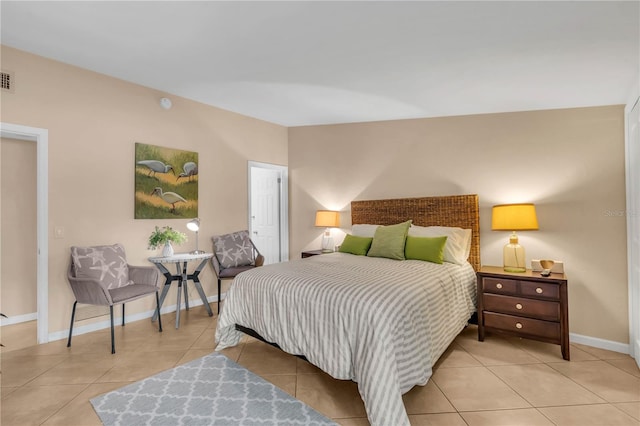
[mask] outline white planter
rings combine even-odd
[[[174,250],[170,242],[166,242],[164,246],[162,251],[162,255],[165,257],[173,256],[174,252]]]

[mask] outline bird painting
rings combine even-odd
[[[149,176],[153,175],[154,178],[156,173],[168,173],[170,170],[175,176],[175,172],[173,166],[169,165],[157,160],[142,160],[137,162],[137,164],[148,168],[149,170]]]
[[[199,157],[197,152],[190,151],[162,146],[146,144],[135,142],[135,154],[133,163],[135,180],[134,199],[134,219],[169,219],[198,217],[198,205],[199,177],[198,173]]]
[[[189,181],[191,181],[193,176],[197,175],[198,173],[198,167],[196,163],[194,162],[186,162],[183,166],[183,172],[179,174],[176,180],[176,183],[182,177],[188,177]]]
[[[186,199],[180,195],[174,192],[163,192],[162,187],[156,187],[150,195],[157,195],[163,200],[168,203],[172,205],[171,212],[175,214],[175,204],[179,202],[186,202]]]

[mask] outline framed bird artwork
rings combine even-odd
[[[154,219],[193,218],[198,217],[198,153],[194,152],[152,145],[140,143],[135,143],[135,209],[134,218],[139,219]]]

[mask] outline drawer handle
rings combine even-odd
[[[522,323],[517,322],[515,325],[516,328],[518,329],[522,329],[523,327]]]
[[[535,291],[536,291],[537,294],[541,294],[543,293],[543,289],[539,287],[537,287]]]
[[[503,285],[501,283],[497,283],[496,286],[496,288],[501,289],[503,288]]]
[[[515,305],[516,309],[521,310],[523,307],[523,305],[519,303],[518,303]]]

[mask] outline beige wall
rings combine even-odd
[[[199,214],[203,221],[199,245],[209,244],[209,235],[247,227],[247,160],[289,165],[291,257],[298,257],[301,250],[319,248],[322,230],[313,227],[314,211],[319,208],[343,209],[343,230],[349,230],[349,202],[358,199],[473,193],[480,194],[483,264],[501,264],[501,250],[508,233],[490,231],[490,209],[493,204],[512,202],[536,202],[541,230],[520,234],[529,259],[551,258],[565,261],[569,282],[571,332],[619,342],[628,342],[625,223],[624,178],[623,110],[622,106],[292,128],[288,129],[2,46],[2,67],[15,73],[16,93],[1,96],[2,121],[49,129],[49,332],[67,329],[73,298],[65,277],[69,246],[123,242],[131,264],[147,264],[146,258],[157,253],[146,250],[146,238],[157,223],[185,229],[186,220],[133,220],[134,141],[199,152],[200,166]],[[212,271],[208,267],[201,276],[207,295],[216,294]],[[152,298],[141,300],[127,310],[131,313],[152,309]],[[174,101],[172,110],[160,109],[158,100],[165,95]],[[55,239],[52,230],[57,226],[64,228],[64,238]],[[172,290],[167,303],[176,301]],[[342,240],[341,233],[336,232],[336,244]]]
[[[1,138],[0,142],[1,162],[1,227],[2,231],[0,236],[2,248],[0,286],[0,312],[10,317],[32,314],[37,311],[36,282],[37,241],[36,233],[36,142]]]
[[[491,232],[491,206],[498,203],[531,202],[536,203],[540,230],[520,233],[520,241],[526,250],[527,264],[533,258],[549,258],[564,261],[569,281],[570,332],[623,343],[628,343],[628,305],[626,273],[626,225],[623,213],[625,209],[623,105],[591,108],[543,111],[289,128],[289,167],[291,183],[291,257],[297,257],[302,249],[319,249],[322,230],[313,226],[315,210],[321,208],[342,210],[342,232],[334,231],[337,244],[350,227],[349,204],[351,200],[475,193],[479,195],[481,211],[481,253],[483,265],[502,265],[502,246],[507,243],[508,232]]]
[[[248,160],[287,165],[287,128],[219,109],[2,46],[2,67],[15,73],[15,93],[1,93],[2,122],[49,129],[49,333],[68,329],[73,296],[66,280],[66,270],[70,246],[121,242],[125,246],[130,264],[148,265],[147,257],[159,252],[146,250],[147,238],[155,225],[170,225],[187,233],[191,240],[178,250],[191,250],[194,238],[185,227],[187,220],[134,220],[134,143],[139,142],[199,152],[199,215],[202,220],[200,247],[210,247],[210,235],[247,228],[247,164]],[[200,277],[207,295],[213,295],[217,292],[212,270],[208,266]],[[153,298],[144,298],[126,309],[130,314],[151,309],[154,304]],[[159,106],[159,99],[165,95],[173,100],[173,109],[165,110]],[[63,227],[65,236],[60,239],[54,238],[53,227]],[[167,297],[167,304],[175,304],[175,288]],[[200,300],[190,285],[190,299]]]

